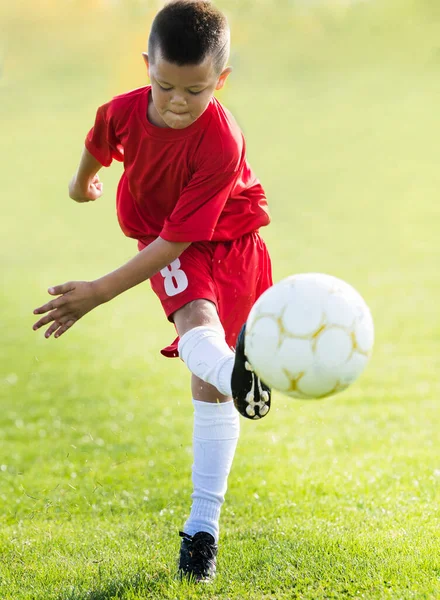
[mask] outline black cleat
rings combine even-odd
[[[206,532],[199,532],[192,536],[180,531],[179,534],[182,539],[180,551],[179,570],[181,578],[187,578],[192,581],[199,582],[209,582],[215,577],[216,571],[216,557],[218,549],[213,536]]]
[[[238,412],[244,417],[255,420],[263,417],[267,415],[270,409],[271,399],[271,390],[254,372],[245,354],[245,331],[246,325],[243,325],[237,340],[235,358],[231,381],[232,393],[235,406]]]

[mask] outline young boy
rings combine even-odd
[[[270,391],[253,372],[244,354],[244,327],[240,330],[254,302],[272,283],[269,254],[257,230],[269,223],[265,193],[246,162],[244,137],[229,112],[213,97],[215,90],[222,89],[231,70],[227,65],[230,37],[227,19],[207,0],[173,0],[157,14],[152,25],[145,62],[151,84],[116,97],[98,109],[94,126],[87,136],[79,167],[69,186],[69,196],[79,203],[97,200],[103,191],[97,172],[115,159],[124,163],[124,171],[117,190],[118,219],[124,234],[138,240],[139,253],[125,265],[92,282],[74,281],[49,288],[49,294],[56,297],[33,312],[44,315],[34,326],[35,330],[51,323],[44,336],[59,337],[88,312],[148,278],[168,317],[175,325],[179,338],[161,353],[167,356],[180,356],[192,373],[192,392],[194,407],[194,451],[192,509],[181,536],[180,573],[198,580],[208,580],[215,575],[220,512],[239,433],[238,412],[248,418],[257,419],[266,415],[270,407]]]

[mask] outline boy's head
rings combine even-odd
[[[148,115],[156,125],[181,129],[187,127],[201,115],[208,105],[215,90],[222,88],[231,69],[226,67],[229,54],[230,34],[226,17],[207,0],[172,0],[156,16],[153,22],[148,43],[148,53],[144,55],[152,85],[153,113]]]
[[[154,63],[159,55],[167,61],[180,66],[199,65],[209,56],[218,75],[226,66],[229,55],[230,36],[228,23],[226,17],[207,0],[173,0],[166,5],[156,16],[153,22],[148,43],[148,51],[150,63]]]

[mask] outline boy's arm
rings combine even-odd
[[[76,173],[72,178],[69,184],[69,196],[74,200],[81,203],[86,202],[93,201],[99,198],[103,192],[103,184],[101,183],[97,174],[103,165],[84,147],[78,168]]]
[[[34,331],[52,322],[54,323],[46,330],[45,337],[50,337],[54,332],[56,337],[60,336],[85,314],[103,303],[107,302],[123,292],[150,278],[159,271],[174,261],[191,244],[184,242],[169,242],[159,237],[123,266],[112,272],[96,280],[90,282],[80,281],[72,281],[64,284],[49,288],[48,293],[59,297],[34,310],[34,314],[45,314],[33,327]]]

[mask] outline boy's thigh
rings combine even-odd
[[[181,256],[150,279],[151,287],[158,297],[169,320],[174,322],[174,314],[182,308],[200,299],[207,300],[217,308],[217,293],[212,273],[212,259],[215,245],[207,243],[195,243],[188,247]]]
[[[272,283],[270,259],[265,245],[258,233],[252,233],[230,242],[211,243],[207,242],[195,243],[188,247],[177,260],[151,278],[150,283],[160,301],[169,320],[173,322],[177,312],[179,324],[177,328],[181,334],[198,325],[222,326],[225,332],[227,342],[231,347],[235,347],[237,336],[255,301]],[[162,352],[167,356],[177,356],[175,342]]]
[[[231,347],[235,347],[237,338],[242,326],[246,321],[252,306],[262,293],[272,285],[272,275],[270,257],[264,242],[258,233],[251,233],[237,240],[219,245],[214,255],[213,266],[213,276],[216,286],[218,300],[217,306],[221,322],[226,334],[226,340]]]

